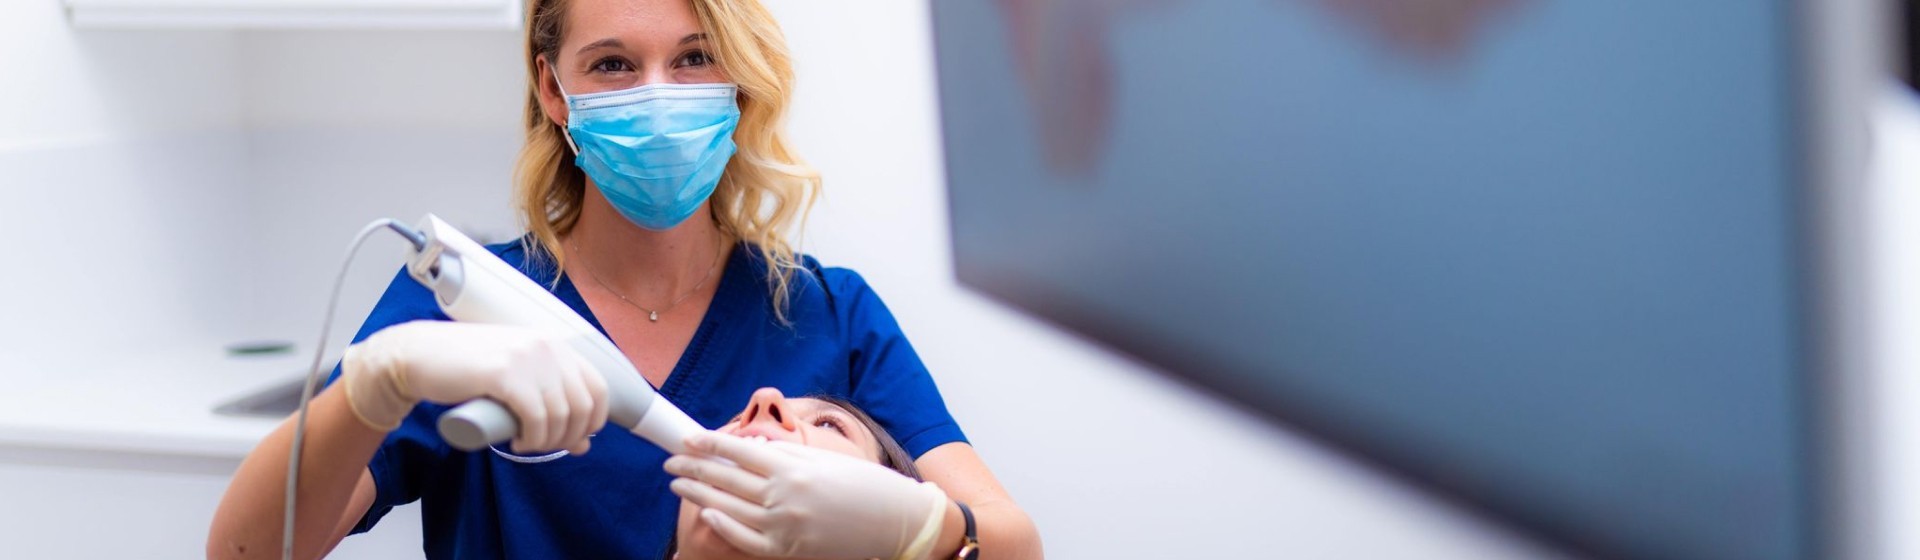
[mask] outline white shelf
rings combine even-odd
[[[520,0],[63,0],[72,26],[82,29],[517,29],[522,17]]]

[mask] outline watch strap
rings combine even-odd
[[[975,519],[971,510],[965,503],[956,500],[955,502],[962,514],[964,522],[964,540],[955,557],[958,560],[978,560],[979,542],[977,536]]]

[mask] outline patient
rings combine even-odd
[[[788,399],[775,388],[761,388],[755,392],[741,413],[715,431],[742,437],[763,437],[768,440],[785,441],[871,460],[916,480],[921,478],[912,460],[905,450],[868,415],[842,398],[826,396]],[[674,537],[668,544],[667,557],[682,560],[753,558],[729,544],[699,518],[697,506],[683,500]]]

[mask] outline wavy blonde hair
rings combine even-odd
[[[820,191],[820,174],[799,158],[786,141],[783,123],[792,92],[794,76],[784,35],[773,16],[756,0],[690,0],[721,73],[738,87],[741,118],[732,138],[737,147],[710,199],[712,216],[723,235],[748,242],[768,265],[766,274],[777,318],[785,323],[794,275],[801,269],[797,249],[787,239],[788,230],[803,230],[806,214]],[[530,258],[550,258],[558,271],[567,256],[559,242],[578,222],[585,193],[585,175],[574,163],[562,126],[547,119],[538,99],[540,58],[556,67],[570,0],[527,0],[526,55],[528,82],[524,144],[515,171],[515,196],[522,218],[537,246],[528,247]]]

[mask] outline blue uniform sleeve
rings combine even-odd
[[[377,488],[376,500],[352,531],[356,534],[369,531],[391,508],[420,499],[423,480],[442,465],[452,451],[434,429],[434,422],[444,407],[423,403],[414,409],[377,449],[368,466]],[[415,320],[448,320],[435,303],[431,292],[406,275],[404,268],[398,273],[353,339],[357,343],[386,327]],[[342,371],[337,363],[328,383],[338,378]]]
[[[821,279],[840,317],[844,339],[850,343],[851,401],[866,411],[915,458],[938,446],[954,442],[966,442],[965,436],[948,411],[929,371],[918,356],[886,306],[861,276],[850,270],[826,267],[820,271]]]

